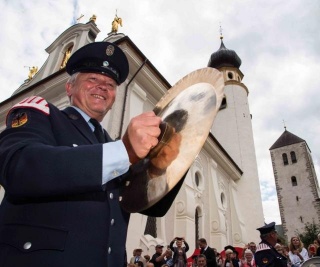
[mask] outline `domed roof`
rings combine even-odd
[[[221,45],[218,51],[214,52],[211,56],[208,65],[208,67],[216,68],[227,67],[234,67],[239,68],[241,64],[241,60],[234,50],[230,50],[226,48],[223,42],[223,38],[221,36]]]

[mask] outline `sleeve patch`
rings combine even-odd
[[[13,106],[9,111],[6,118],[6,122],[7,122],[8,116],[12,110],[20,108],[30,108],[35,109],[45,114],[45,115],[49,115],[50,113],[48,102],[43,98],[38,96],[31,96],[21,101]],[[20,123],[19,126],[21,126]]]
[[[23,112],[24,113],[20,113],[16,114],[16,115],[13,119],[11,123],[11,127],[14,128],[20,127],[21,126],[27,123],[28,122],[28,118],[27,113]]]

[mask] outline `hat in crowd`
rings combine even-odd
[[[142,252],[143,251],[142,248],[136,248],[135,251],[141,251]]]
[[[231,252],[236,252],[236,250],[233,246],[229,245],[228,245],[224,247],[224,250],[228,250],[229,249],[233,251]]]
[[[259,228],[257,228],[258,232],[259,230],[261,235],[269,233],[273,231],[277,231],[275,229],[275,222],[270,222],[272,223],[266,224],[263,226]]]
[[[225,252],[225,254],[233,253],[235,252],[231,249],[226,249]]]
[[[110,77],[116,81],[118,85],[125,81],[128,75],[129,71],[129,66],[127,58],[123,51],[116,45],[112,43],[106,42],[94,42],[86,45],[74,52],[68,61],[66,65],[66,70],[69,75],[79,72],[91,72],[98,73],[106,75]]]
[[[236,248],[230,245],[228,245],[225,247],[224,248],[225,251],[230,250],[238,256],[239,254],[237,250],[235,249]]]
[[[165,246],[161,245],[156,245],[156,248],[163,248]]]

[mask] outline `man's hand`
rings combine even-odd
[[[161,118],[156,116],[154,112],[150,111],[152,112],[147,112],[140,115],[131,119],[126,132],[122,139],[128,153],[130,162],[132,165],[141,159],[146,157],[150,150],[152,148],[157,145],[158,141],[158,137],[161,132],[159,126],[161,122]]]
[[[156,156],[152,158],[150,158],[150,161],[149,174],[151,178],[158,176],[165,172],[167,167],[175,160],[179,153],[179,150],[181,142],[181,134],[179,133],[174,133],[169,142],[165,145],[162,148]]]
[[[151,159],[151,164],[155,167],[159,169],[166,169],[177,156],[179,154],[179,150],[181,141],[181,134],[177,133],[174,133],[171,139],[160,151],[155,157]]]

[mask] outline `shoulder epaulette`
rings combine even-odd
[[[269,245],[268,247],[268,245],[264,243],[259,243],[261,244],[258,244],[256,252],[266,250],[270,250],[271,249]]]

